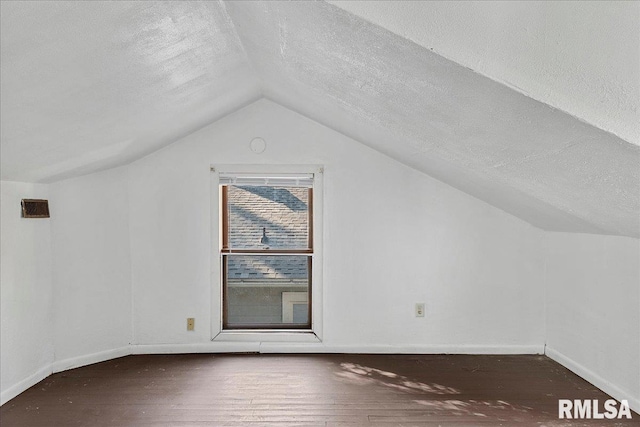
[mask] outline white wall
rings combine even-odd
[[[0,203],[1,209],[0,221],[1,225],[0,285],[1,291],[0,376],[1,404],[50,374],[49,368],[54,356],[53,347],[51,257],[50,219],[21,219],[21,198],[48,198],[46,186],[33,184],[2,181],[0,185],[1,193]]]
[[[53,201],[52,233],[54,244],[53,260],[55,340],[57,370],[77,364],[74,358],[81,357],[85,361],[87,356],[128,346],[131,339],[131,277],[128,218],[127,168],[118,168],[52,184],[50,190]]]
[[[546,318],[547,354],[615,397],[628,399],[637,412],[640,408],[640,244],[637,239],[621,237],[562,233],[546,233],[546,283],[547,291]]]
[[[544,338],[544,288],[542,284],[542,232],[518,219],[401,164],[350,139],[265,99],[205,128],[164,149],[130,165],[130,194],[135,343],[142,345],[208,343],[211,337],[211,246],[210,165],[242,163],[325,164],[324,185],[324,348],[340,351],[499,351],[541,351]],[[267,141],[267,150],[258,156],[249,150],[249,141],[258,135]],[[419,319],[413,316],[414,302],[426,302],[426,318]],[[186,332],[186,317],[196,317],[196,332]]]

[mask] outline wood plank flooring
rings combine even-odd
[[[388,355],[282,355],[196,354],[175,355],[129,356],[52,375],[7,403],[0,408],[0,425],[4,427],[21,426],[35,427],[92,426],[342,426],[553,426],[640,425],[640,415],[633,413],[633,420],[558,420],[558,398],[607,400],[607,395],[545,356]]]

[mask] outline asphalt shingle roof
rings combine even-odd
[[[229,223],[229,244],[231,249],[306,249],[308,240],[308,189],[292,187],[250,186],[236,186],[230,185],[228,189]],[[231,255],[228,262],[228,279],[307,279],[307,255],[290,256],[272,255],[268,256],[248,255]]]
[[[232,255],[229,258],[228,280],[235,280],[266,279],[307,279],[307,255],[285,256],[268,256],[246,255]]]
[[[229,186],[228,193],[229,217],[229,244],[232,249],[302,249],[307,248],[308,229],[308,188],[291,188],[260,186]],[[265,229],[268,243],[262,244],[263,229]]]

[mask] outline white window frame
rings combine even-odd
[[[282,323],[293,323],[294,313],[294,304],[308,304],[308,292],[300,292],[286,291],[282,293]]]
[[[323,182],[324,168],[320,165],[270,165],[214,164],[210,166],[211,172],[211,252],[212,313],[211,320],[212,341],[233,341],[256,342],[266,341],[287,342],[317,342],[322,341],[323,322],[323,287],[322,283],[323,263],[322,259],[323,249]],[[313,238],[314,250],[312,255],[313,259],[311,296],[312,300],[311,315],[312,322],[310,330],[223,330],[222,270],[220,253],[222,228],[221,223],[221,205],[220,174],[280,174],[313,174]]]

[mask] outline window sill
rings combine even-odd
[[[228,330],[219,332],[211,341],[253,342],[292,342],[315,343],[321,342],[321,339],[311,330],[266,330],[262,331],[250,330]]]

